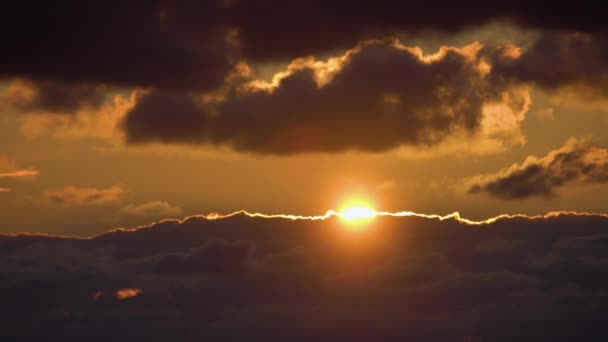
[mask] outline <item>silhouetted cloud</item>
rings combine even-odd
[[[469,180],[469,192],[474,193],[485,192],[495,197],[508,200],[513,199],[518,199],[536,196],[545,197],[552,197],[556,195],[555,190],[569,183],[608,183],[608,150],[594,146],[586,141],[571,138],[560,148],[543,157],[529,157],[521,164],[515,164],[495,174],[475,177]]]
[[[547,90],[582,84],[605,96],[608,42],[602,4],[569,5],[551,4],[551,19],[543,15],[550,4],[515,1],[497,5],[478,1],[452,2],[441,1],[434,6],[389,0],[379,0],[365,7],[338,0],[283,3],[272,1],[132,1],[128,3],[113,1],[85,5],[70,0],[32,6],[14,2],[4,8],[2,45],[8,52],[0,56],[0,79],[14,82],[2,96],[2,102],[20,112],[44,114],[70,113],[82,116],[82,108],[99,108],[111,94],[129,89],[143,92],[133,108],[121,106],[119,114],[112,116],[112,127],[128,112],[123,126],[128,144],[149,142],[228,145],[239,151],[276,154],[311,152],[338,152],[346,150],[381,151],[404,145],[434,145],[458,130],[464,138],[477,134],[480,127],[490,128],[508,121],[514,130],[523,119],[530,98],[519,87],[539,85]],[[508,25],[537,29],[540,37],[515,58],[508,43],[497,48],[492,41],[482,52],[465,58],[459,49],[444,49],[439,55],[420,58],[418,50],[397,49],[386,44],[371,44],[324,62],[309,57],[325,58],[372,39],[431,33],[448,34],[502,20]],[[255,79],[256,71],[295,59],[291,66],[271,85]],[[23,120],[32,135],[46,130],[38,119]],[[67,122],[45,118],[41,122],[54,122],[60,130]],[[75,120],[74,125],[95,121],[86,115],[87,120]],[[491,104],[502,109],[484,111]],[[108,132],[90,135],[108,137]]]
[[[308,152],[337,152],[346,150],[383,151],[403,145],[434,145],[453,134],[462,133],[469,135],[478,133],[489,105],[501,106],[500,115],[511,116],[515,122],[527,109],[527,93],[507,84],[488,82],[487,70],[477,55],[483,45],[474,43],[461,49],[444,47],[434,55],[423,55],[421,49],[407,47],[396,41],[366,41],[341,56],[320,62],[312,58],[295,60],[285,72],[277,74],[271,83],[258,80],[252,80],[231,91],[217,103],[205,103],[194,96],[180,93],[152,92],[142,97],[133,109],[128,112],[124,123],[127,139],[130,144],[150,142],[185,143],[199,143],[229,146],[239,151],[279,154],[290,154]]]
[[[321,340],[342,340],[362,337],[366,340],[391,341],[406,338],[425,341],[494,340],[539,341],[602,340],[608,303],[602,276],[608,271],[607,234],[608,219],[605,215],[554,213],[539,217],[505,216],[474,226],[455,216],[442,219],[418,216],[375,218],[366,230],[351,231],[336,216],[321,220],[251,217],[241,214],[213,220],[195,216],[180,220],[166,220],[132,230],[119,229],[90,238],[78,238],[25,234],[0,236],[0,337],[9,340],[30,340],[40,337],[76,342],[84,336],[100,342],[119,335],[130,340]]]
[[[528,82],[548,90],[556,90],[564,87],[581,85],[589,87],[604,97],[608,96],[608,39],[608,33],[595,35],[580,33],[544,33],[529,47],[524,50],[520,50],[518,58],[513,58],[514,48],[509,44],[501,46],[489,52],[492,68],[491,77],[512,82]]]

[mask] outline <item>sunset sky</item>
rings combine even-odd
[[[273,320],[291,317],[281,329],[254,336],[276,339],[299,329],[344,339],[343,327],[374,318],[384,322],[360,336],[388,335],[433,341],[525,340],[534,336],[582,337],[601,325],[588,317],[608,313],[608,290],[591,286],[596,271],[607,272],[608,190],[608,7],[599,3],[443,1],[423,2],[380,0],[366,2],[234,0],[176,1],[16,1],[2,5],[0,71],[0,254],[0,288],[8,300],[15,294],[40,292],[20,313],[25,321],[34,314],[41,323],[81,316],[71,337],[88,336],[99,327],[90,322],[117,319],[99,315],[97,304],[109,313],[128,301],[134,337],[140,327],[178,312],[187,323],[163,326],[156,339],[173,338],[175,331],[189,338],[237,339]],[[296,303],[317,302],[324,318],[314,317],[316,312],[258,303],[271,279],[292,282],[275,288],[279,296],[292,287]],[[587,303],[572,307],[577,317],[547,314],[566,292]],[[0,334],[34,341],[38,333],[24,334],[17,319],[0,325]],[[192,297],[201,302],[214,300],[200,294],[221,287],[222,293],[205,313],[184,304]],[[61,283],[76,299],[37,289],[33,279]],[[490,309],[472,292],[513,292],[514,297],[494,299]],[[344,298],[336,300],[334,290],[347,279],[375,284],[368,288],[348,286]],[[511,301],[531,302],[538,312],[500,311]],[[396,307],[395,290],[413,308],[430,315],[424,319]],[[354,263],[392,274],[390,279],[356,272]],[[547,333],[546,326],[573,319],[574,329]],[[395,317],[407,317],[414,330],[393,329]],[[405,278],[436,284],[394,289]],[[239,288],[233,277],[253,277],[253,287]],[[93,280],[73,279],[85,269],[96,274]],[[448,276],[437,280],[419,269],[431,269]],[[536,319],[539,323],[517,331],[509,328]],[[196,331],[198,317],[214,328]],[[416,242],[422,245],[410,254],[400,254]],[[428,308],[410,298],[431,298]],[[459,312],[466,312],[467,322],[454,323]],[[324,326],[323,319],[337,322],[335,331]],[[587,260],[583,272],[571,260]],[[471,295],[460,303],[444,298]],[[445,330],[429,333],[433,321]],[[243,293],[241,300],[232,298],[230,289]],[[39,332],[63,338],[62,331]],[[313,288],[300,289],[296,277]],[[394,260],[407,260],[406,266],[395,266]],[[147,319],[142,310],[159,315]],[[57,295],[62,302],[44,302]],[[462,244],[448,247],[451,238]],[[164,302],[169,287],[173,297]]]
[[[226,213],[242,209],[269,213],[322,214],[353,194],[368,196],[380,210],[445,214],[457,211],[468,217],[482,219],[505,213],[540,214],[555,210],[606,211],[608,116],[606,109],[607,49],[602,19],[572,17],[567,7],[555,9],[550,18],[536,17],[536,10],[513,2],[504,9],[494,5],[459,6],[439,15],[422,5],[405,5],[381,1],[371,8],[319,2],[296,5],[231,1],[206,2],[78,5],[15,8],[7,18],[1,67],[0,174],[0,202],[4,210],[1,232],[23,231],[88,235],[118,226],[128,227],[163,218],[213,212]],[[540,172],[520,176],[504,174],[515,163],[523,168],[529,157],[539,158]],[[551,152],[565,148],[575,158],[551,164]],[[504,180],[496,191],[483,185]],[[579,174],[566,176],[567,169],[581,170]],[[476,183],[481,191],[469,191]]]

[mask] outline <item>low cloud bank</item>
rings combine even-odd
[[[603,335],[608,305],[608,292],[602,279],[608,270],[608,216],[587,214],[558,213],[540,217],[503,217],[475,226],[455,217],[443,219],[416,216],[402,217],[376,217],[365,230],[353,231],[336,216],[321,220],[252,217],[242,214],[214,220],[195,216],[182,220],[166,220],[134,230],[119,229],[90,238],[76,238],[26,234],[0,235],[0,337],[7,340],[60,339],[64,341],[124,339],[135,341],[186,340],[312,340],[365,340],[388,341],[406,338],[429,341],[511,340],[542,341],[600,340]]]

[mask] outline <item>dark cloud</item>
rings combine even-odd
[[[564,146],[543,157],[529,157],[521,164],[515,164],[493,175],[488,175],[474,178],[470,180],[469,192],[474,193],[485,192],[495,197],[506,200],[527,198],[536,196],[545,197],[552,197],[556,195],[555,190],[569,183],[608,183],[608,150],[594,146],[587,142],[574,139],[570,139]]]
[[[241,214],[215,221],[193,216],[182,221],[168,220],[134,230],[117,230],[86,239],[37,235],[3,235],[0,239],[0,335],[4,340],[34,340],[38,338],[103,341],[112,338],[139,340],[302,340],[362,340],[393,341],[405,338],[428,341],[514,340],[523,341],[602,340],[608,300],[602,276],[608,271],[608,255],[605,250],[608,219],[604,216],[561,213],[539,217],[505,217],[475,227],[453,218],[444,220],[422,217],[379,217],[370,223],[370,230],[350,231],[336,217],[320,221],[254,218]]]
[[[26,112],[51,112],[57,114],[72,113],[84,107],[99,107],[103,101],[108,90],[101,86],[86,84],[78,84],[50,81],[38,81],[34,82],[26,80],[17,79],[12,81],[8,88],[8,91],[0,97],[4,105],[8,105],[19,111]]]
[[[52,5],[28,1],[11,3],[3,5],[2,26],[2,42],[5,53],[0,56],[0,75],[7,78],[20,77],[37,81],[44,80],[78,84],[107,84],[117,86],[136,86],[207,90],[221,84],[225,74],[230,66],[228,46],[225,37],[225,25],[219,22],[221,7],[220,1],[179,1],[174,4],[166,4],[160,1],[107,1],[87,4],[70,0],[58,2]]]
[[[428,30],[451,33],[497,20],[505,19],[522,26],[548,31],[580,31],[594,34],[605,31],[606,24],[602,14],[607,6],[597,3],[576,4],[534,3],[520,1],[498,4],[479,1],[451,2],[441,1],[432,6],[420,3],[385,0],[355,5],[343,0],[296,2],[217,0],[195,1],[183,0],[167,2],[155,0],[107,1],[84,4],[78,1],[62,0],[48,4],[31,1],[11,2],[3,6],[0,30],[4,53],[0,57],[0,78],[9,79],[17,77],[35,82],[44,92],[37,105],[45,106],[47,110],[72,108],[86,97],[93,101],[96,87],[101,84],[116,87],[149,87],[175,91],[207,91],[220,86],[239,58],[257,62],[283,61],[302,56],[332,53],[352,46],[362,39],[393,36],[401,32],[419,33]],[[545,15],[549,5],[552,16]]]
[[[497,48],[491,52],[492,70],[491,77],[512,82],[526,82],[537,85],[547,90],[555,90],[569,86],[587,86],[603,96],[608,96],[608,34],[591,35],[580,33],[544,33],[528,48],[521,52],[521,56],[513,59],[513,47],[508,45]]]
[[[327,62],[304,59],[294,61],[283,76],[274,84],[253,80],[230,92],[218,103],[205,104],[194,96],[163,92],[153,92],[142,98],[128,114],[124,125],[129,143],[158,142],[179,143],[203,143],[229,146],[239,151],[279,154],[289,154],[307,152],[335,152],[347,150],[382,151],[404,145],[433,145],[443,140],[446,136],[457,133],[474,134],[479,130],[485,104],[503,101],[501,95],[512,90],[506,85],[488,83],[477,55],[480,45],[474,44],[462,49],[444,48],[434,56],[422,56],[421,51],[390,41],[367,41],[341,56]],[[514,111],[522,111],[521,102],[504,103]]]
[[[606,29],[606,22],[599,13],[606,10],[606,5],[589,3],[577,5],[540,2],[513,1],[502,3],[491,3],[480,1],[461,1],[457,3],[449,1],[434,2],[434,6],[419,2],[388,0],[373,1],[368,4],[358,3],[354,6],[352,2],[342,0],[277,3],[271,0],[255,1],[238,0],[233,2],[232,11],[235,21],[240,29],[244,54],[256,60],[288,59],[305,55],[327,52],[333,49],[348,48],[363,38],[393,35],[400,32],[421,33],[431,31],[449,34],[488,23],[495,20],[507,20],[524,27],[553,31],[575,31],[596,32]],[[546,14],[550,7],[551,15]]]

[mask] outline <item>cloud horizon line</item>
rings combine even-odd
[[[167,218],[136,226],[132,228],[118,227],[112,228],[100,233],[88,236],[66,235],[24,231],[8,233],[0,233],[0,237],[35,236],[40,236],[52,238],[67,238],[79,240],[92,240],[108,234],[119,232],[133,232],[144,229],[149,229],[164,223],[173,223],[182,224],[193,219],[201,219],[209,221],[214,221],[233,218],[241,216],[254,219],[258,218],[269,219],[282,219],[292,221],[304,220],[313,221],[322,221],[330,219],[339,219],[343,218],[341,212],[331,209],[322,215],[267,214],[258,212],[250,212],[243,209],[226,214],[221,214],[216,212],[212,212],[208,214],[197,214],[185,216],[184,218]],[[400,211],[396,212],[380,211],[375,211],[373,218],[389,217],[396,218],[413,217],[439,221],[454,220],[461,224],[472,226],[478,226],[489,225],[501,220],[517,219],[538,220],[548,219],[563,216],[575,216],[600,217],[608,219],[608,213],[591,212],[568,210],[563,210],[559,211],[550,211],[544,214],[530,215],[518,213],[516,214],[501,214],[482,220],[474,220],[464,217],[457,211],[445,215],[435,214],[427,214],[410,211]]]

